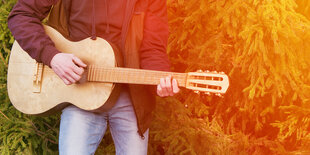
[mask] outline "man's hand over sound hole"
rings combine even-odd
[[[72,54],[64,53],[58,53],[60,54],[56,54],[52,59],[50,65],[53,70],[63,81],[66,85],[69,85],[75,83],[80,80],[82,75],[84,71],[84,69],[87,65],[84,63],[77,57]]]

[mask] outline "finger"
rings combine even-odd
[[[75,73],[74,69],[76,68],[80,68],[73,63],[69,63],[69,66],[65,67],[64,70],[65,71],[67,80],[68,80],[73,83],[75,83],[75,82],[80,80],[81,76]]]
[[[53,69],[54,71],[62,81],[67,85],[71,84],[66,78],[66,74],[62,69],[57,66],[53,67]]]
[[[78,65],[80,67],[87,67],[87,66],[83,61],[82,63],[82,59],[81,61],[78,57],[74,56],[72,58],[74,63]]]
[[[178,86],[177,80],[175,79],[173,79],[172,82],[173,93],[175,94],[179,92],[180,90]]]
[[[75,82],[80,80],[81,76],[72,71],[72,72],[69,73],[69,76],[75,81],[72,83],[76,83]]]
[[[170,96],[173,96],[172,86],[171,83],[171,76],[169,76],[165,78],[165,80],[167,92]]]
[[[162,96],[167,96],[170,94],[168,94],[165,82],[165,80],[166,79],[162,78],[160,80],[160,86],[162,90]]]
[[[157,95],[161,97],[163,97],[162,94],[162,87],[161,89],[160,85],[161,84],[157,85]]]
[[[74,72],[75,73],[81,76],[83,74],[84,70],[82,67],[77,67],[79,66],[74,65],[74,67],[72,68]]]
[[[60,74],[59,76],[63,81],[63,82],[67,85],[73,84],[72,83],[67,77],[66,73],[61,70],[59,70]]]
[[[62,78],[63,82],[67,85],[68,85],[72,84],[65,78]]]
[[[71,84],[76,82],[74,73],[70,66],[66,66],[68,67],[63,67],[61,71],[62,73],[63,71],[62,76],[68,80]]]
[[[64,77],[64,78],[70,82],[70,84],[75,83],[77,81],[75,79],[70,76],[70,74],[66,73]]]

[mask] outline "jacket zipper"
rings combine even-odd
[[[133,5],[130,11],[129,18],[128,16],[128,20],[125,24],[127,25],[125,25],[125,29],[123,37],[123,45],[122,43],[123,47],[122,46],[123,50],[124,51],[125,51],[125,47],[126,37],[128,33],[129,29],[129,26],[131,22],[134,12],[135,5],[137,1],[137,0],[131,5]],[[142,139],[146,139],[145,138],[141,130],[139,122],[137,115],[136,108],[134,104],[132,104],[134,111],[134,112],[136,116],[137,121],[138,131],[137,131],[139,135],[140,135]],[[129,7],[130,3],[130,2],[131,1],[127,0],[127,8]],[[124,58],[124,64],[126,64],[126,60]],[[129,92],[130,94],[130,91]]]
[[[122,35],[122,46],[123,44],[122,49],[122,51],[125,51],[125,47],[126,37],[128,33],[129,26],[132,19],[134,10],[135,4],[137,0],[135,0],[133,4],[132,5],[130,12],[130,14],[127,14],[127,19],[126,17],[127,21],[125,23],[124,28],[125,26],[124,33]],[[131,1],[129,0],[127,0],[127,4],[126,8],[129,8],[130,4]],[[124,60],[124,65],[125,63],[125,58]]]
[[[92,9],[93,7],[92,12],[92,34],[91,39],[94,40],[96,39],[96,33],[95,18],[95,4],[94,0],[92,0]]]

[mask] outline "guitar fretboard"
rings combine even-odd
[[[152,85],[156,85],[160,83],[160,78],[162,78],[166,77],[170,75],[175,79],[178,81],[178,85],[182,87],[186,87],[186,78],[187,74],[183,73],[168,72],[158,71],[145,70],[141,69],[121,68],[120,67],[110,68],[103,67],[91,65],[88,68],[87,80],[89,81],[96,82],[105,82],[122,83],[139,84]]]

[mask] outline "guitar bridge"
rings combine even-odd
[[[40,93],[41,91],[43,72],[44,65],[42,64],[44,63],[40,63],[36,62],[34,69],[33,84],[33,93]]]

